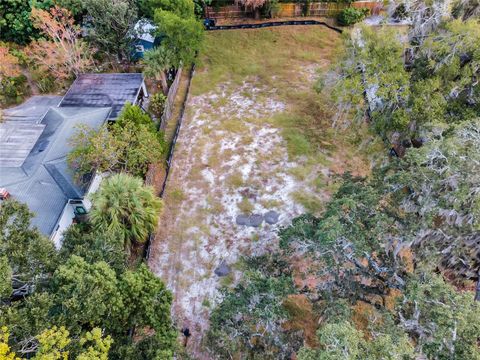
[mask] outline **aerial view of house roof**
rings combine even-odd
[[[80,74],[74,82],[62,100],[59,107],[111,107],[111,112],[108,119],[116,119],[121,111],[126,102],[136,103],[143,86],[144,80],[142,73],[123,73],[101,74],[92,74]]]
[[[78,125],[83,124],[93,128],[99,128],[106,120],[111,111],[111,107],[95,108],[83,108],[73,107],[65,108],[51,107],[40,121],[10,120],[0,124],[0,188],[5,188],[13,198],[28,205],[35,216],[32,220],[32,224],[47,236],[51,234],[68,200],[82,197],[86,189],[74,182],[73,175],[67,164],[66,158],[70,150],[69,140],[75,132]]]

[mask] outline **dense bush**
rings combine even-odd
[[[101,172],[125,172],[135,176],[144,177],[150,164],[159,161],[162,157],[165,147],[163,132],[158,132],[152,119],[137,106],[127,104],[114,125],[106,124],[97,130],[84,126],[78,128],[78,132],[69,140],[73,148],[72,152],[67,156],[70,167],[74,170],[79,181],[96,169]]]
[[[407,18],[408,16],[407,10],[405,4],[402,3],[396,7],[394,12],[392,15],[393,18],[398,20],[402,20]]]
[[[3,79],[0,83],[0,106],[6,106],[22,102],[25,96],[28,95],[28,86],[27,79],[24,75],[20,75],[20,76],[8,78]]]
[[[149,105],[149,110],[153,115],[157,117],[161,117],[164,110],[165,104],[167,98],[162,92],[158,92],[151,96],[150,102]]]
[[[52,75],[47,72],[42,71],[35,69],[33,69],[31,73],[32,77],[33,82],[34,81],[38,88],[41,93],[44,94],[55,92],[60,84],[59,83]]]
[[[340,25],[347,26],[352,25],[362,20],[368,15],[369,11],[369,9],[363,8],[364,9],[359,9],[353,8],[349,8],[343,9],[339,14],[337,18],[338,21]]]
[[[26,44],[33,38],[38,38],[39,32],[33,25],[30,17],[32,6],[41,9],[48,9],[53,5],[53,1],[49,0],[28,1],[8,0],[2,0],[0,3],[0,39],[9,42],[14,42],[20,44]]]
[[[281,9],[281,7],[278,0],[270,0],[265,3],[265,4],[261,9],[261,16],[265,18],[276,18]]]

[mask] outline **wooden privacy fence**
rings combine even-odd
[[[350,5],[331,2],[314,2],[309,4],[308,10],[305,9],[306,3],[280,3],[279,6],[280,7],[276,17],[291,17],[312,16],[333,17],[337,16],[340,11],[348,7]],[[247,11],[239,5],[230,5],[216,8],[207,6],[206,13],[206,18],[223,19],[230,19],[250,17],[254,15],[252,12]],[[375,1],[358,1],[352,3],[350,6],[356,8],[366,8],[370,9],[370,13],[375,15],[379,14],[383,7],[383,2]]]
[[[163,114],[162,113],[159,129],[164,130],[169,119],[172,113],[173,108],[173,104],[175,100],[176,94],[178,90],[179,85],[182,74],[182,67],[179,68],[176,73],[175,78],[172,84],[169,89],[165,103]]]
[[[298,3],[280,3],[279,6],[279,10],[277,14],[278,17],[299,17],[303,15],[303,6],[305,5]]]
[[[248,14],[242,9],[240,5],[235,4],[233,5],[224,6],[218,7],[214,7],[206,6],[206,18],[219,19],[228,19],[245,18]]]
[[[174,80],[169,89],[163,112],[160,121],[157,128],[161,131],[165,130],[165,128],[172,114],[173,109],[176,96],[178,90],[183,68],[180,66],[175,75]],[[153,163],[149,165],[148,170],[145,176],[145,185],[149,185],[154,187],[156,192],[160,192],[162,188],[158,188],[158,184],[163,182],[166,175],[163,163]]]

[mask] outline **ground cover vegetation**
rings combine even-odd
[[[212,310],[210,329],[203,342],[213,357],[290,359],[294,355],[299,359],[480,359],[478,318],[480,233],[478,155],[480,127],[478,48],[480,26],[477,18],[443,20],[419,38],[415,23],[409,39],[390,29],[359,27],[344,37],[345,47],[334,70],[338,75],[332,95],[342,116],[334,118],[335,126],[349,129],[367,123],[371,132],[396,151],[379,163],[367,178],[344,174],[337,189],[324,209],[316,215],[305,213],[280,230],[279,248],[264,255],[244,258],[238,265],[244,273],[239,281],[223,288],[222,301]],[[324,73],[315,87],[321,91],[332,84],[331,77]]]

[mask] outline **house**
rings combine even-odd
[[[64,231],[74,222],[83,222],[91,206],[88,195],[96,191],[100,185],[103,174],[93,174],[79,184],[67,163],[67,156],[72,149],[69,140],[75,133],[78,126],[83,125],[98,129],[107,121],[114,121],[127,101],[138,105],[147,93],[142,74],[81,74],[62,99],[51,99],[47,106],[26,106],[17,111],[10,111],[4,122],[0,124],[0,188],[12,198],[26,204],[34,214],[32,225],[37,227],[43,234],[50,237],[58,249],[61,245]],[[53,100],[56,105],[50,107]]]
[[[160,38],[155,36],[156,26],[150,21],[145,19],[141,19],[136,23],[134,28],[135,38],[133,45],[134,45],[134,50],[132,56],[134,60],[138,60],[143,58],[145,51],[150,50],[159,45],[160,41]]]
[[[86,195],[92,192],[99,184],[100,179],[93,177],[82,186],[78,185],[74,180],[73,174],[68,167],[66,157],[71,149],[67,140],[74,134],[77,125],[82,124],[95,128],[99,128],[107,118],[112,108],[73,108],[50,108],[39,123],[25,124],[10,121],[0,124],[0,140],[1,144],[0,161],[0,187],[5,188],[12,198],[26,204],[35,215],[31,222],[44,234],[51,237],[57,247],[61,244],[62,233],[72,222],[76,213],[87,212],[92,204],[83,201]]]
[[[58,107],[74,107],[78,108],[85,107],[99,107],[101,108],[110,107],[111,111],[108,117],[108,121],[114,121],[118,116],[127,101],[135,105],[142,106],[144,100],[148,95],[143,76],[141,73],[109,73],[107,74],[80,74],[69,89],[61,101]]]

